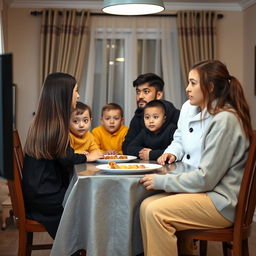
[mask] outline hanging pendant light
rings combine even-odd
[[[164,6],[162,0],[104,0],[102,11],[106,13],[118,15],[143,15],[156,13],[160,12],[164,10]]]

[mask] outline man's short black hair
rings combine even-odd
[[[145,83],[147,83],[151,86],[156,87],[154,88],[158,91],[163,91],[164,83],[164,81],[157,75],[153,73],[145,73],[147,74],[142,74],[138,76],[136,80],[133,81],[133,87],[136,87]]]

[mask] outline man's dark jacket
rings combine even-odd
[[[144,108],[138,108],[135,112],[135,114],[130,123],[129,129],[124,141],[122,145],[122,148],[123,154],[129,154],[127,150],[128,145],[137,137],[142,130],[146,129],[145,124],[144,126],[143,112]],[[160,100],[164,103],[166,110],[166,121],[163,126],[162,128],[165,129],[169,126],[177,128],[177,124],[180,112],[179,110],[175,108],[173,104],[165,100]],[[170,139],[172,140],[172,135]]]

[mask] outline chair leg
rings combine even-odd
[[[249,250],[248,243],[248,239],[246,239],[242,241],[242,255],[245,256],[249,256]]]
[[[27,240],[27,236],[26,232],[27,233],[24,229],[20,228],[19,229],[19,241],[18,256],[26,256]]]
[[[27,245],[26,252],[26,256],[31,256],[32,251],[33,237],[33,232],[27,232]]]
[[[201,240],[199,241],[200,243],[200,256],[207,256],[207,241],[205,240]]]
[[[232,251],[232,244],[229,242],[222,242],[223,255],[226,256],[232,256],[231,249]]]
[[[236,256],[244,256],[242,252],[242,247],[243,243],[242,240],[237,240],[239,241],[234,241],[233,244],[233,254],[231,255]]]

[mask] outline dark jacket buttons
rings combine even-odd
[[[193,128],[191,128],[193,127],[189,128],[189,132],[192,133],[193,132]]]

